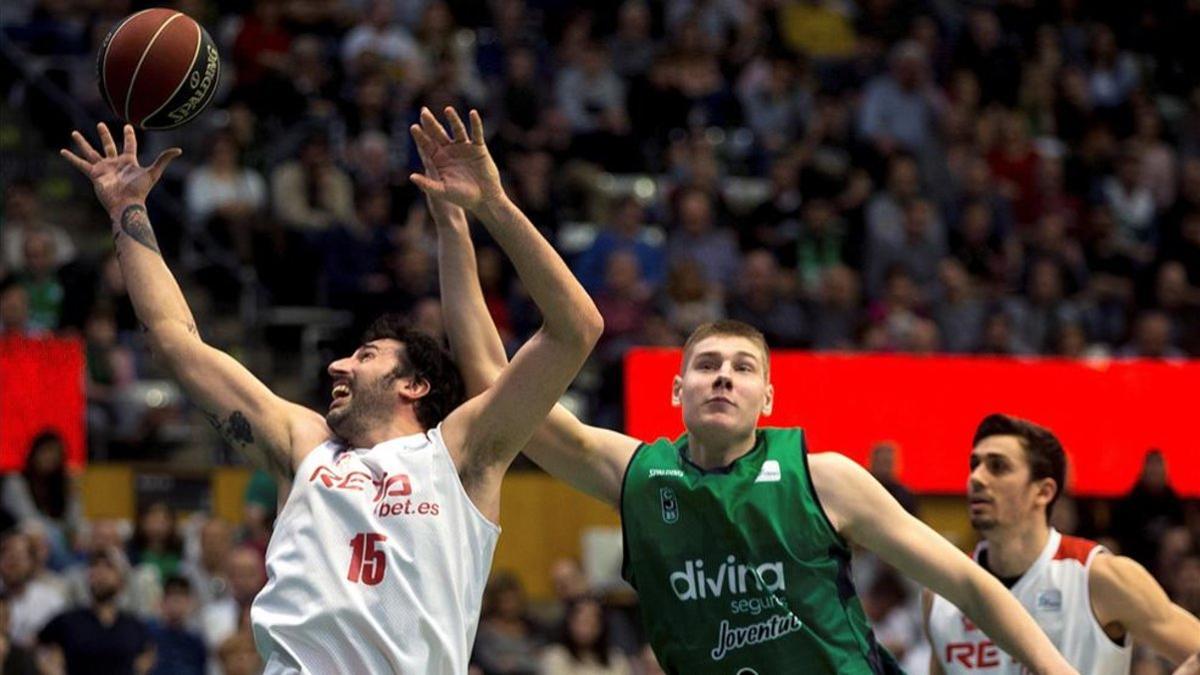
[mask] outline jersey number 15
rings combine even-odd
[[[370,585],[376,585],[382,581],[386,568],[386,559],[385,552],[376,546],[387,540],[387,536],[376,533],[359,533],[349,542],[353,552],[347,577],[348,581]]]

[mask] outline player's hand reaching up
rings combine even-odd
[[[453,108],[447,107],[445,113],[453,133],[451,137],[427,108],[422,108],[419,125],[413,124],[410,130],[426,165],[428,175],[414,173],[409,178],[424,192],[434,198],[443,198],[465,209],[475,212],[493,200],[501,200],[505,197],[498,170],[485,144],[481,118],[475,110],[470,111],[471,133],[467,130],[461,119]]]
[[[180,148],[171,148],[162,152],[150,167],[139,166],[137,155],[137,141],[132,125],[125,125],[123,147],[119,153],[113,137],[104,123],[99,123],[97,127],[104,155],[96,151],[80,132],[74,130],[71,135],[83,157],[65,149],[60,150],[60,155],[91,180],[98,199],[114,220],[119,219],[124,209],[132,204],[143,204],[149,192],[157,182],[170,161],[182,154]]]

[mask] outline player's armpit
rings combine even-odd
[[[1118,622],[1137,642],[1146,644],[1176,665],[1200,650],[1200,621],[1182,608],[1171,602],[1164,590],[1142,565],[1127,557],[1102,554],[1093,559],[1089,574],[1089,586],[1093,610],[1102,627]]]
[[[227,354],[208,345],[186,327],[164,326],[151,331],[150,336],[156,353],[164,360],[192,401],[228,444],[276,475],[290,476],[306,454],[331,435],[322,417],[313,411],[286,401],[273,393],[244,366]]]

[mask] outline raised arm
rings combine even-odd
[[[1139,562],[1127,557],[1103,554],[1095,557],[1089,572],[1089,584],[1092,607],[1101,626],[1120,624],[1137,643],[1146,645],[1175,664],[1181,664],[1200,651],[1200,620],[1172,601],[1151,574]]]
[[[475,396],[490,388],[508,363],[502,341],[488,310],[479,282],[475,256],[466,215],[462,208],[439,196],[426,195],[438,236],[439,277],[445,326],[452,353],[463,377],[468,396]],[[548,472],[579,490],[614,506],[618,504],[625,467],[638,444],[637,440],[617,432],[584,424],[562,405],[556,404],[523,452]],[[421,151],[427,176],[438,180],[436,169]]]
[[[64,149],[59,153],[91,180],[97,197],[110,215],[116,252],[136,314],[146,330],[151,345],[191,398],[228,443],[279,475],[290,475],[302,456],[330,435],[319,414],[278,398],[235,359],[203,343],[192,314],[176,280],[164,262],[145,208],[145,199],[171,160],[182,153],[176,147],[163,152],[149,168],[138,165],[137,142],[133,126],[125,125],[123,151],[119,152],[112,136],[104,123],[97,125],[103,156],[77,131],[71,134],[83,157]]]
[[[460,454],[460,472],[465,476],[502,474],[575,377],[602,331],[602,320],[596,307],[555,251],[504,193],[498,171],[484,143],[481,118],[472,110],[470,134],[456,113],[448,108],[446,113],[455,134],[451,138],[428,110],[422,110],[421,125],[412,126],[412,133],[424,157],[436,171],[436,178],[414,173],[413,182],[432,198],[443,199],[472,212],[478,217],[507,254],[544,317],[541,329],[523,346],[490,387],[450,415],[442,427],[448,446]],[[475,481],[475,498],[481,504],[498,507],[499,481]]]
[[[865,469],[846,457],[833,453],[821,453],[810,456],[813,483],[823,506],[836,530],[845,538],[876,553],[884,561],[956,605],[1000,647],[1035,673],[1071,673],[1075,672],[1016,599],[1002,584],[945,539],[919,520],[907,513]]]

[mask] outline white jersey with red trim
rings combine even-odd
[[[255,640],[270,675],[301,673],[387,673],[460,675],[466,673],[480,614],[481,601],[500,528],[485,518],[467,496],[438,427],[425,433],[391,439],[369,449],[348,449],[332,441],[321,444],[302,461],[266,552],[268,582],[255,600],[250,613]]]
[[[1126,675],[1130,671],[1132,652],[1131,639],[1126,635],[1123,646],[1116,644],[1105,634],[1091,608],[1088,577],[1091,564],[1097,555],[1108,553],[1104,547],[1092,541],[1063,535],[1051,528],[1046,546],[1033,564],[1010,590],[1047,635],[1066,660],[1083,675]],[[1002,651],[955,606],[935,594],[930,612],[929,628],[933,653],[947,674],[991,674],[1018,675],[1029,672],[1010,655]],[[982,541],[973,554],[977,563],[988,544]]]

